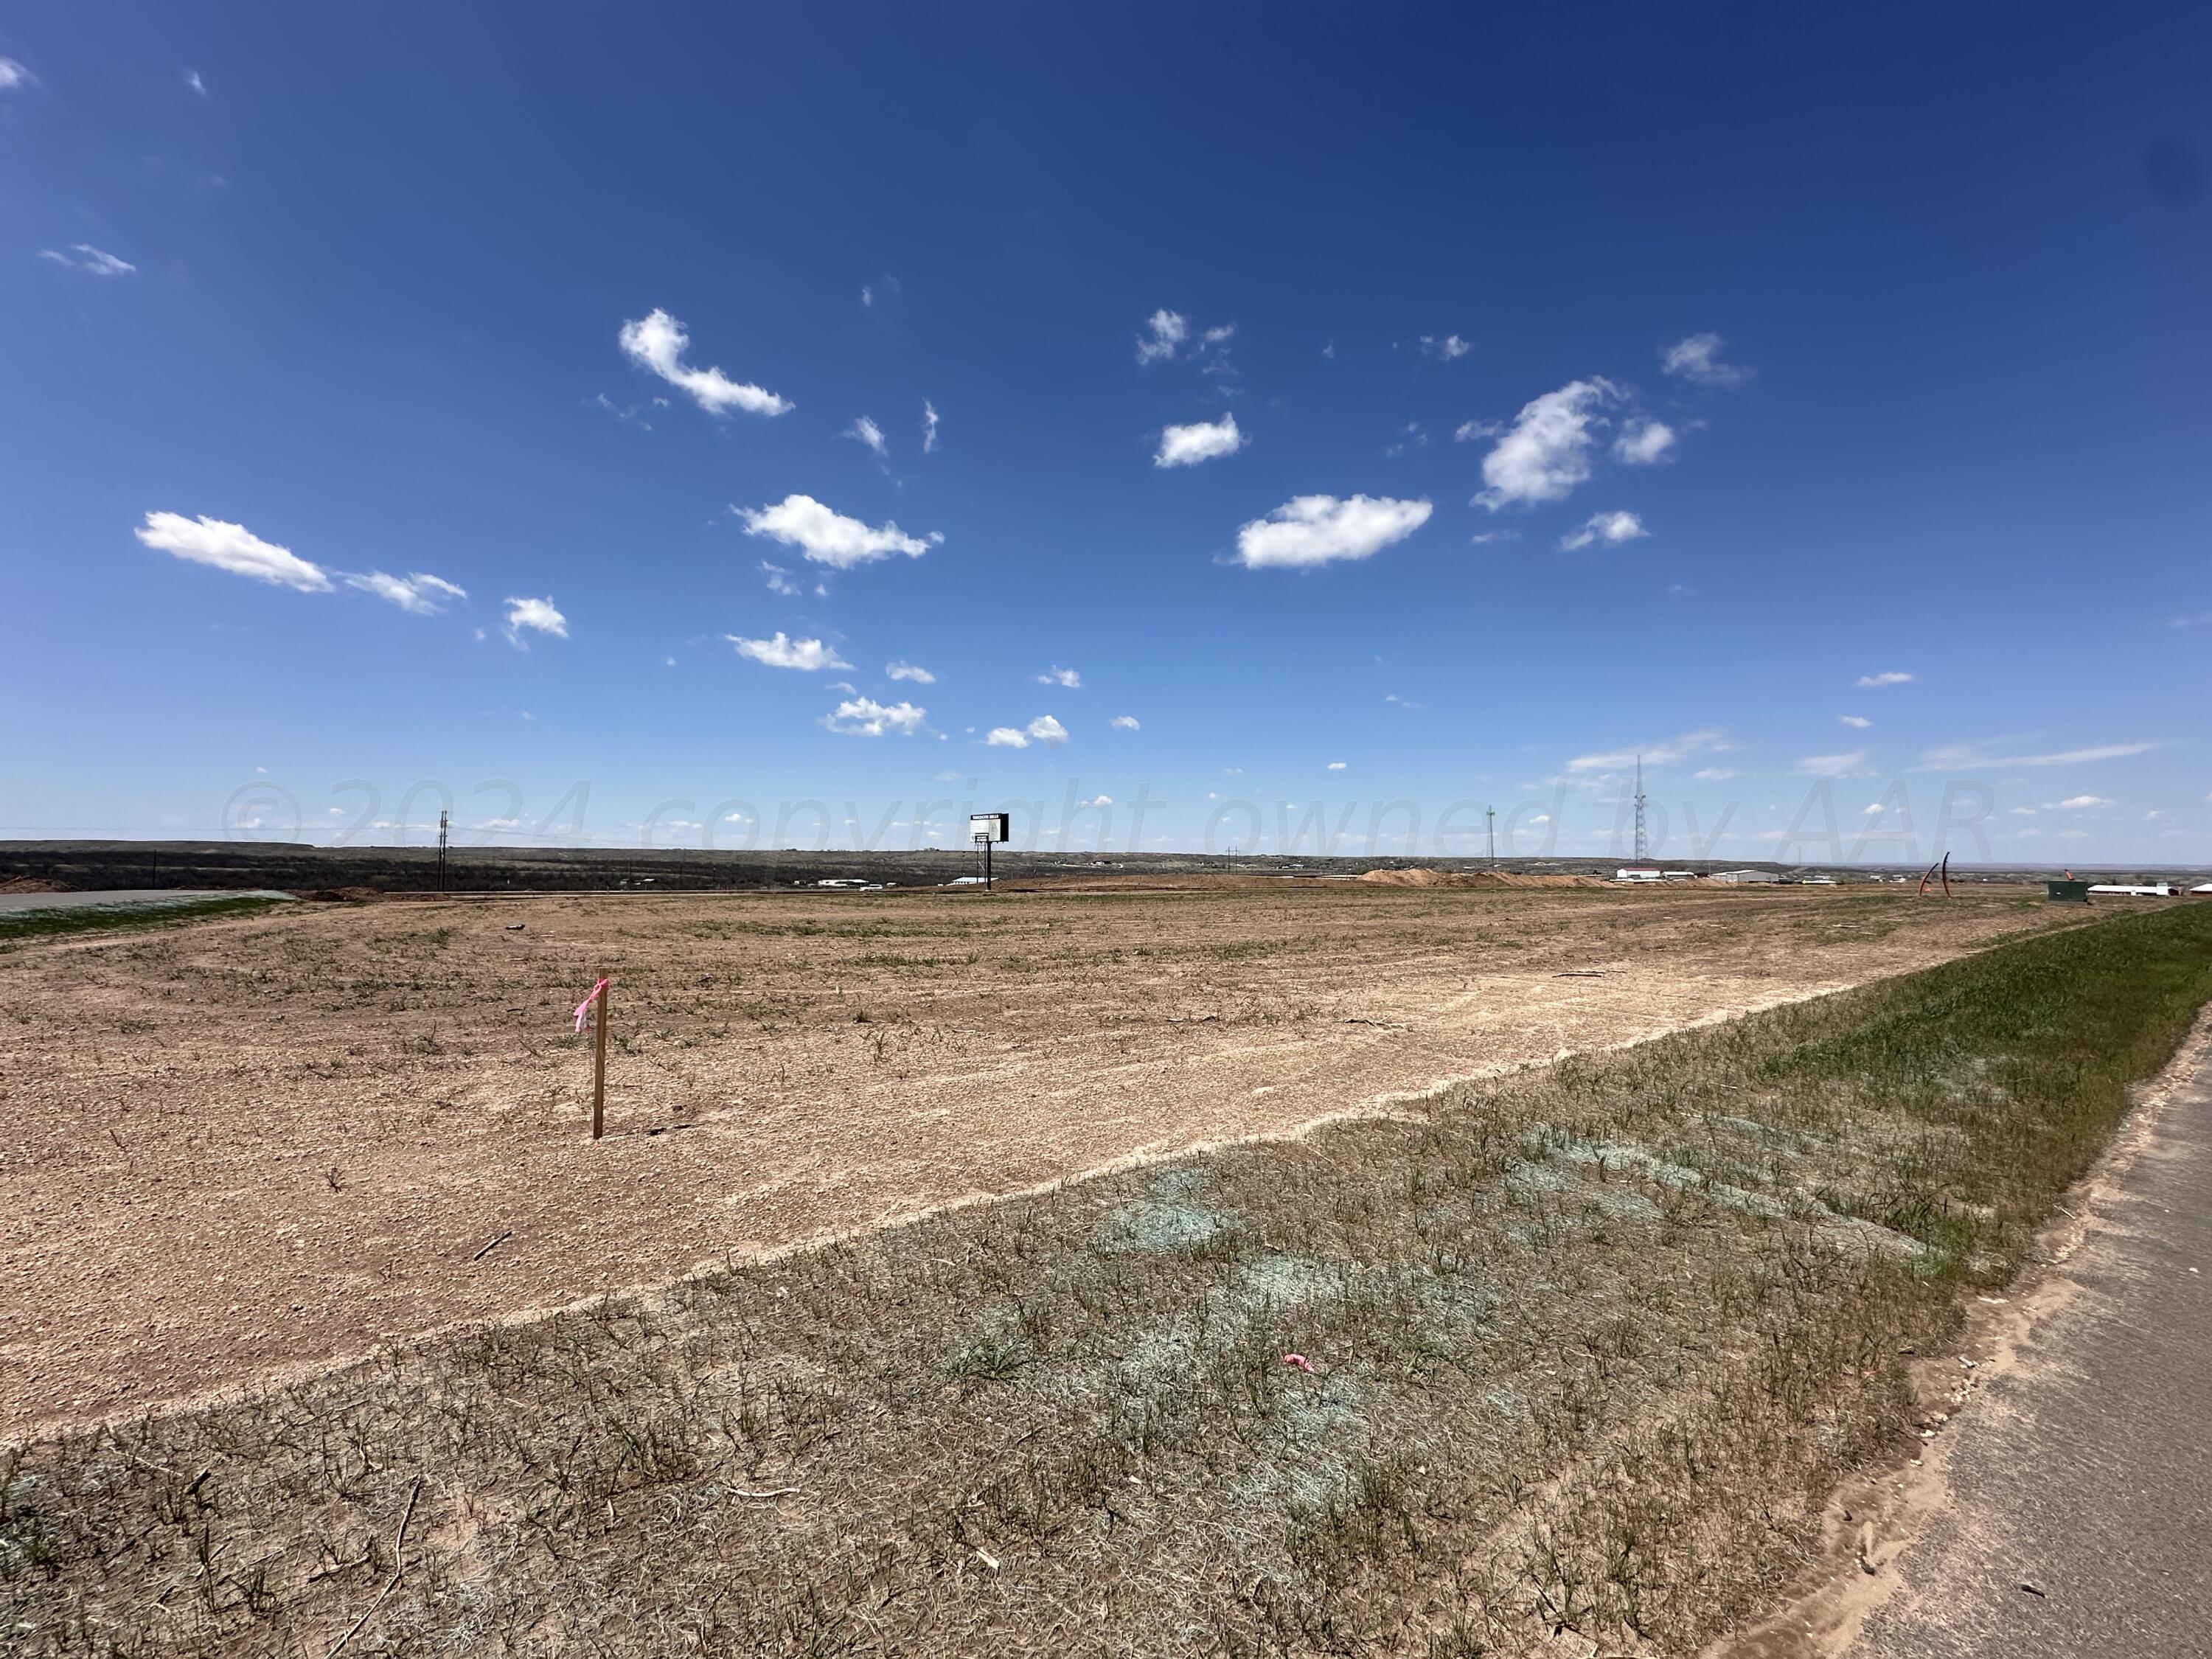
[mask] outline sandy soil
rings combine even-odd
[[[1440,1079],[1624,1040],[1921,966],[2059,917],[2012,894],[1930,902],[1863,890],[1445,891],[1261,879],[1001,892],[617,896],[296,908],[263,917],[27,945],[0,957],[0,1437],[197,1397],[360,1353],[381,1340],[672,1277],[695,1267],[1199,1141],[1280,1130]],[[589,1043],[569,1037],[568,1011],[599,970],[616,979],[607,1139],[588,1141]]]

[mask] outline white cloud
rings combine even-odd
[[[1610,450],[1615,460],[1626,465],[1656,465],[1670,458],[1679,439],[1675,430],[1663,422],[1647,416],[1636,416],[1626,422]]]
[[[379,571],[361,574],[347,574],[344,579],[349,586],[374,594],[409,611],[421,615],[439,614],[447,599],[467,598],[465,589],[434,575],[417,572],[403,578]]]
[[[1681,760],[1701,751],[1728,749],[1732,745],[1723,740],[1722,732],[1710,729],[1686,733],[1664,744],[1655,744],[1575,757],[1565,763],[1570,772],[1613,770],[1630,767],[1640,757],[1646,766],[1661,766]]]
[[[732,381],[717,368],[697,369],[686,367],[682,361],[690,342],[683,325],[665,312],[656,308],[646,318],[625,323],[618,334],[621,347],[635,362],[692,396],[701,407],[718,415],[732,407],[766,416],[781,416],[794,406],[790,402],[755,385]]]
[[[1249,568],[1275,566],[1307,567],[1337,560],[1364,558],[1410,535],[1427,521],[1432,513],[1431,502],[1356,495],[1343,500],[1327,495],[1298,495],[1263,519],[1247,522],[1238,532],[1238,562]]]
[[[1855,684],[1860,688],[1875,688],[1910,683],[1915,678],[1913,673],[1899,671],[1887,671],[1877,673],[1861,676]]]
[[[98,276],[112,276],[136,273],[137,266],[87,243],[71,244],[72,252],[67,253],[51,249],[40,249],[40,257],[70,268],[82,270]]]
[[[1081,689],[1082,682],[1079,673],[1072,668],[1065,669],[1055,665],[1046,672],[1036,676],[1038,684],[1057,685],[1067,689]]]
[[[848,669],[853,665],[838,656],[835,650],[818,639],[791,640],[781,629],[767,639],[749,639],[732,635],[724,635],[739,655],[772,667],[811,672],[824,669]]]
[[[790,576],[788,572],[782,567],[763,560],[759,567],[764,574],[766,584],[770,591],[781,596],[789,597],[801,596],[803,590]]]
[[[2160,747],[2156,743],[2142,742],[2100,745],[2044,755],[2008,755],[1988,752],[1996,745],[1955,744],[1927,750],[1921,755],[1919,770],[2012,766],[2041,767],[2081,763],[2133,757]]]
[[[1562,550],[1575,550],[1601,541],[1611,547],[1648,535],[1637,514],[1627,511],[1594,514],[1580,529],[1563,538],[1559,544]]]
[[[1722,386],[1735,386],[1748,381],[1755,373],[1752,368],[1723,363],[1717,356],[1724,343],[1717,333],[1703,332],[1691,336],[1661,351],[1663,371],[1702,384]]]
[[[883,432],[869,416],[863,415],[856,419],[853,425],[839,434],[862,443],[880,459],[887,456],[887,446]]]
[[[1869,751],[1862,750],[1840,754],[1805,757],[1797,761],[1796,769],[1800,773],[1820,777],[1841,778],[1857,775],[1863,768]]]
[[[822,717],[820,723],[826,728],[840,734],[877,738],[892,731],[909,737],[921,728],[927,710],[903,701],[888,707],[866,697],[855,697],[842,702],[833,712]]]
[[[1473,349],[1470,343],[1455,333],[1439,339],[1432,336],[1420,336],[1420,344],[1424,353],[1443,361],[1453,361],[1468,355]]]
[[[884,670],[887,678],[896,681],[908,681],[927,684],[935,683],[936,676],[924,667],[900,660],[888,663]]]
[[[0,90],[9,89],[26,83],[32,78],[27,70],[18,61],[0,56]]]
[[[1520,532],[1516,530],[1504,530],[1474,533],[1469,538],[1471,544],[1487,544],[1518,539]]]
[[[1868,816],[1880,816],[1885,810],[1881,803],[1877,802],[1868,805],[1862,809],[1863,814]]]
[[[1140,723],[1137,718],[1130,715],[1121,714],[1112,717],[1109,724],[1112,729],[1136,731],[1140,729]]]
[[[207,90],[201,76],[196,70],[186,69],[184,73],[185,82],[191,90],[204,97],[207,96]]]
[[[2090,794],[2081,794],[2060,800],[2057,805],[2057,810],[2089,810],[2111,807],[2117,804],[2112,799]]]
[[[1332,771],[1340,771],[1346,769],[1347,763],[1340,761],[1328,763],[1325,769]]]
[[[1153,465],[1161,468],[1192,465],[1208,459],[1235,453],[1248,444],[1248,440],[1239,428],[1232,414],[1225,414],[1218,422],[1168,426],[1164,431]]]
[[[1710,768],[1698,770],[1693,775],[1698,781],[1716,781],[1731,780],[1738,775],[1732,769],[1723,768]]]
[[[930,400],[925,399],[924,406],[922,451],[925,454],[932,453],[939,447],[939,416]]]
[[[1473,501],[1494,512],[1509,504],[1531,506],[1563,499],[1589,476],[1593,425],[1601,419],[1601,410],[1620,399],[1620,389],[1600,377],[1577,381],[1528,402],[1483,461],[1482,472],[1486,487]]]
[[[1023,728],[1007,727],[993,728],[986,736],[986,745],[1025,749],[1033,741],[1048,745],[1056,745],[1067,741],[1069,732],[1055,717],[1048,714],[1037,717]]]
[[[860,302],[864,307],[872,307],[874,297],[872,285],[863,284],[860,289]]]
[[[1147,325],[1152,337],[1148,340],[1140,335],[1138,340],[1136,359],[1140,364],[1174,356],[1177,348],[1188,337],[1188,319],[1164,307],[1153,313]]]
[[[810,496],[794,493],[775,505],[757,508],[732,508],[744,522],[746,534],[765,536],[802,550],[807,559],[843,568],[900,554],[918,557],[945,539],[938,532],[919,538],[903,533],[893,520],[873,529],[860,520],[842,515]]]
[[[567,638],[567,618],[556,608],[550,596],[543,599],[508,597],[505,629],[510,642],[520,648],[526,648],[520,635],[526,629],[561,638]]]
[[[1079,806],[1095,808],[1109,806],[1113,805],[1113,799],[1111,796],[1103,793],[1094,797],[1079,803]]]
[[[1863,714],[1839,714],[1835,717],[1847,726],[1862,732],[1875,723]]]
[[[148,512],[145,524],[134,531],[138,540],[149,548],[252,579],[305,592],[328,592],[332,586],[324,570],[281,546],[263,540],[239,525],[202,516],[194,520],[169,512]]]

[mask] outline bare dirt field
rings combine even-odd
[[[261,917],[24,944],[0,957],[0,1437],[178,1401],[361,1353],[380,1341],[651,1282],[975,1194],[1007,1192],[1125,1158],[1291,1127],[1451,1078],[1607,1045],[1930,964],[2014,933],[2075,921],[2016,891],[1938,902],[1872,890],[1462,891],[1231,878],[1092,884],[1004,892],[557,898],[290,908]],[[568,1011],[599,970],[616,979],[608,1139],[586,1139],[589,1049],[568,1036]]]

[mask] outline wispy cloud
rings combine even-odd
[[[866,697],[857,696],[841,702],[833,712],[822,717],[820,723],[827,729],[843,735],[878,738],[890,732],[910,736],[921,727],[927,710],[905,701],[887,706]]]
[[[1619,545],[1649,534],[1637,514],[1626,510],[1594,514],[1581,528],[1563,538],[1559,544],[1562,550],[1575,550],[1601,542],[1607,545]]]
[[[1818,777],[1841,778],[1861,775],[1869,751],[1863,749],[1841,754],[1804,757],[1798,760],[1795,769],[1800,773]]]
[[[1140,730],[1140,723],[1137,718],[1127,714],[1119,714],[1111,718],[1109,723],[1112,729],[1132,731]]]
[[[1722,362],[1719,355],[1725,343],[1717,333],[1703,332],[1692,335],[1660,352],[1664,372],[1699,384],[1730,387],[1741,386],[1753,378],[1756,371],[1748,367],[1732,365]]]
[[[204,97],[208,95],[206,88],[200,74],[195,70],[187,68],[184,72],[184,82],[195,93]]]
[[[1620,400],[1620,389],[1600,377],[1575,382],[1528,401],[1483,460],[1482,473],[1486,487],[1473,501],[1494,512],[1508,505],[1533,506],[1563,499],[1590,476],[1595,425],[1601,420],[1604,410]],[[1460,435],[1486,435],[1488,429],[1471,423],[1460,428]]]
[[[1137,341],[1136,361],[1141,364],[1173,357],[1188,336],[1188,320],[1179,313],[1164,307],[1156,311],[1147,320],[1148,337],[1140,334]]]
[[[1071,668],[1063,668],[1054,665],[1047,672],[1037,675],[1036,678],[1038,684],[1060,686],[1067,689],[1081,689],[1082,682],[1079,672]]]
[[[924,399],[922,453],[926,454],[935,451],[939,442],[939,416],[930,400]]]
[[[1911,672],[1899,671],[1887,671],[1859,677],[1855,684],[1861,688],[1879,688],[1910,683],[1916,678]]]
[[[438,576],[418,572],[402,578],[376,570],[367,574],[349,574],[343,578],[348,585],[358,590],[370,592],[406,611],[419,615],[438,615],[449,599],[467,598],[465,589]]]
[[[23,64],[14,59],[0,55],[0,90],[6,90],[28,83],[33,78]]]
[[[732,507],[743,522],[747,534],[767,537],[801,550],[807,559],[842,569],[900,554],[917,558],[945,539],[939,532],[919,538],[905,534],[893,520],[874,528],[856,519],[840,514],[811,496],[795,493],[779,503],[759,508]]]
[[[1844,714],[1838,717],[1839,722],[1848,726],[1857,729],[1866,729],[1870,727],[1873,723],[1869,718],[1849,714]]]
[[[1193,465],[1206,460],[1231,454],[1248,446],[1248,439],[1237,424],[1233,414],[1225,414],[1218,422],[1171,425],[1164,428],[1154,461],[1155,467],[1166,468]]]
[[[1625,422],[1610,451],[1614,459],[1625,465],[1658,465],[1670,459],[1677,446],[1678,435],[1674,428],[1662,422],[1649,416],[1635,416]]]
[[[2150,751],[2160,745],[2153,741],[2103,744],[2045,754],[2020,754],[2002,752],[2010,746],[2001,743],[1953,744],[1923,751],[1916,770],[1930,770],[1984,769],[2007,766],[2044,767],[2087,763],[2129,757]]]
[[[1296,497],[1263,519],[1249,522],[1239,528],[1237,562],[1249,568],[1316,566],[1340,559],[1364,559],[1412,534],[1428,520],[1433,509],[1429,501],[1314,495]]]
[[[934,684],[937,677],[931,672],[920,665],[901,660],[887,663],[884,671],[886,677],[895,681],[908,681],[925,684]]]
[[[1663,766],[1682,760],[1701,752],[1729,748],[1723,733],[1715,728],[1688,732],[1671,740],[1576,757],[1565,763],[1569,772],[1615,771],[1631,766],[1639,759],[1648,767]]]
[[[192,520],[170,512],[149,512],[134,534],[147,547],[251,579],[309,592],[331,591],[331,582],[321,568],[284,547],[262,539],[240,525],[203,516]]]
[[[1424,354],[1443,361],[1454,361],[1470,354],[1473,349],[1471,344],[1455,333],[1442,337],[1426,335],[1420,337],[1420,345]]]
[[[521,635],[526,629],[563,639],[567,638],[567,619],[550,598],[509,597],[505,602],[507,607],[504,629],[510,642],[519,648],[527,648]]]
[[[868,416],[862,415],[839,435],[861,443],[880,459],[887,457],[887,444],[882,430]]]
[[[64,252],[51,249],[40,249],[40,256],[52,262],[98,276],[109,277],[136,273],[137,268],[129,262],[87,243],[70,244],[71,252]]]
[[[853,667],[820,639],[791,639],[781,629],[767,639],[750,639],[727,634],[724,636],[740,656],[771,667],[811,672],[826,669],[848,670]]]
[[[717,368],[696,368],[687,367],[683,360],[690,343],[684,324],[658,307],[643,319],[624,323],[618,337],[622,349],[634,362],[690,395],[702,408],[718,415],[732,408],[770,416],[783,415],[794,407],[789,401],[756,385],[732,380]]]

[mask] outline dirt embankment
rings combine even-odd
[[[1582,889],[1608,890],[1616,885],[1595,876],[1574,874],[1547,874],[1502,872],[1450,872],[1423,867],[1371,870],[1357,878],[1362,882],[1396,887],[1467,889]]]

